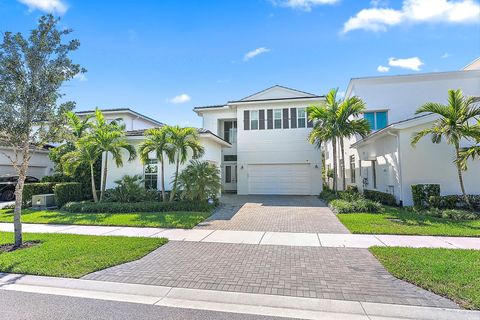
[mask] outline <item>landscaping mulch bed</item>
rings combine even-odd
[[[15,249],[14,244],[4,244],[0,245],[0,253],[9,252],[15,251],[32,247],[37,245],[41,243],[41,241],[27,241],[23,243],[22,246],[16,248]]]

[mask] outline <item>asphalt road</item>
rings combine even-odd
[[[79,298],[62,296],[28,293],[12,291],[0,290],[0,319],[11,320],[55,320],[59,319],[78,320],[94,320],[98,319],[105,320],[130,320],[139,319],[144,320],[157,319],[185,320],[189,319],[202,320],[222,320],[226,319],[239,320],[284,320],[288,318],[269,317],[241,314],[217,312],[178,308],[173,308],[149,305]]]

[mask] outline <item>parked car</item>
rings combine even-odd
[[[4,176],[0,176],[0,200],[3,201],[13,201],[15,198],[15,188],[18,180],[18,176],[6,175]],[[31,176],[27,176],[25,180],[25,183],[36,183],[41,181],[37,178]]]

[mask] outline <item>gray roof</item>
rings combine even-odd
[[[163,123],[152,118],[139,113],[129,108],[111,108],[107,109],[99,109],[100,111],[105,112],[124,112],[131,113],[137,115],[137,116],[151,121],[155,123],[160,125],[164,125]],[[93,113],[96,111],[94,110],[85,110],[83,111],[76,111],[77,114],[88,114]]]
[[[137,130],[126,131],[126,136],[143,136],[144,134],[148,129],[141,129]],[[209,130],[202,128],[196,128],[199,134],[210,134],[225,142],[230,144],[230,143],[219,136],[215,134]],[[155,128],[161,128],[161,126],[157,127]]]

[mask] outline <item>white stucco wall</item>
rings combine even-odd
[[[261,103],[256,105],[240,106],[237,107],[237,119],[238,123],[237,140],[237,148],[238,158],[237,162],[238,170],[238,181],[237,190],[238,194],[248,194],[248,165],[253,164],[310,164],[311,190],[311,195],[320,194],[322,186],[321,165],[321,152],[308,142],[308,135],[311,128],[268,129],[262,130],[244,130],[244,110],[253,110],[283,108],[300,108],[309,106],[312,103],[289,101],[291,102]]]
[[[53,174],[54,163],[49,159],[47,151],[36,151],[32,156],[29,163],[29,168],[26,174],[40,179],[44,176]],[[0,155],[0,175],[17,175],[17,173],[10,161],[3,153],[7,153],[10,157],[14,158],[14,154],[12,150],[4,148],[2,147]]]
[[[123,151],[124,163],[122,167],[116,167],[111,155],[108,158],[107,189],[115,187],[115,181],[121,178],[125,175],[134,175],[138,174],[143,176],[144,172],[144,167],[139,158],[129,162],[127,152]],[[219,166],[221,162],[221,145],[216,142],[211,138],[201,134],[200,139],[201,144],[205,149],[205,153],[201,160],[209,161]],[[175,165],[166,161],[164,165],[165,169],[165,182],[166,190],[170,190],[172,186],[173,178],[175,171]],[[137,137],[129,138],[129,142],[138,149],[138,147],[142,140]],[[160,167],[159,165],[158,178],[158,189],[161,189]],[[184,164],[180,166],[180,172],[187,165],[191,159],[189,156],[189,160]],[[102,176],[103,174],[103,164],[102,166]]]

